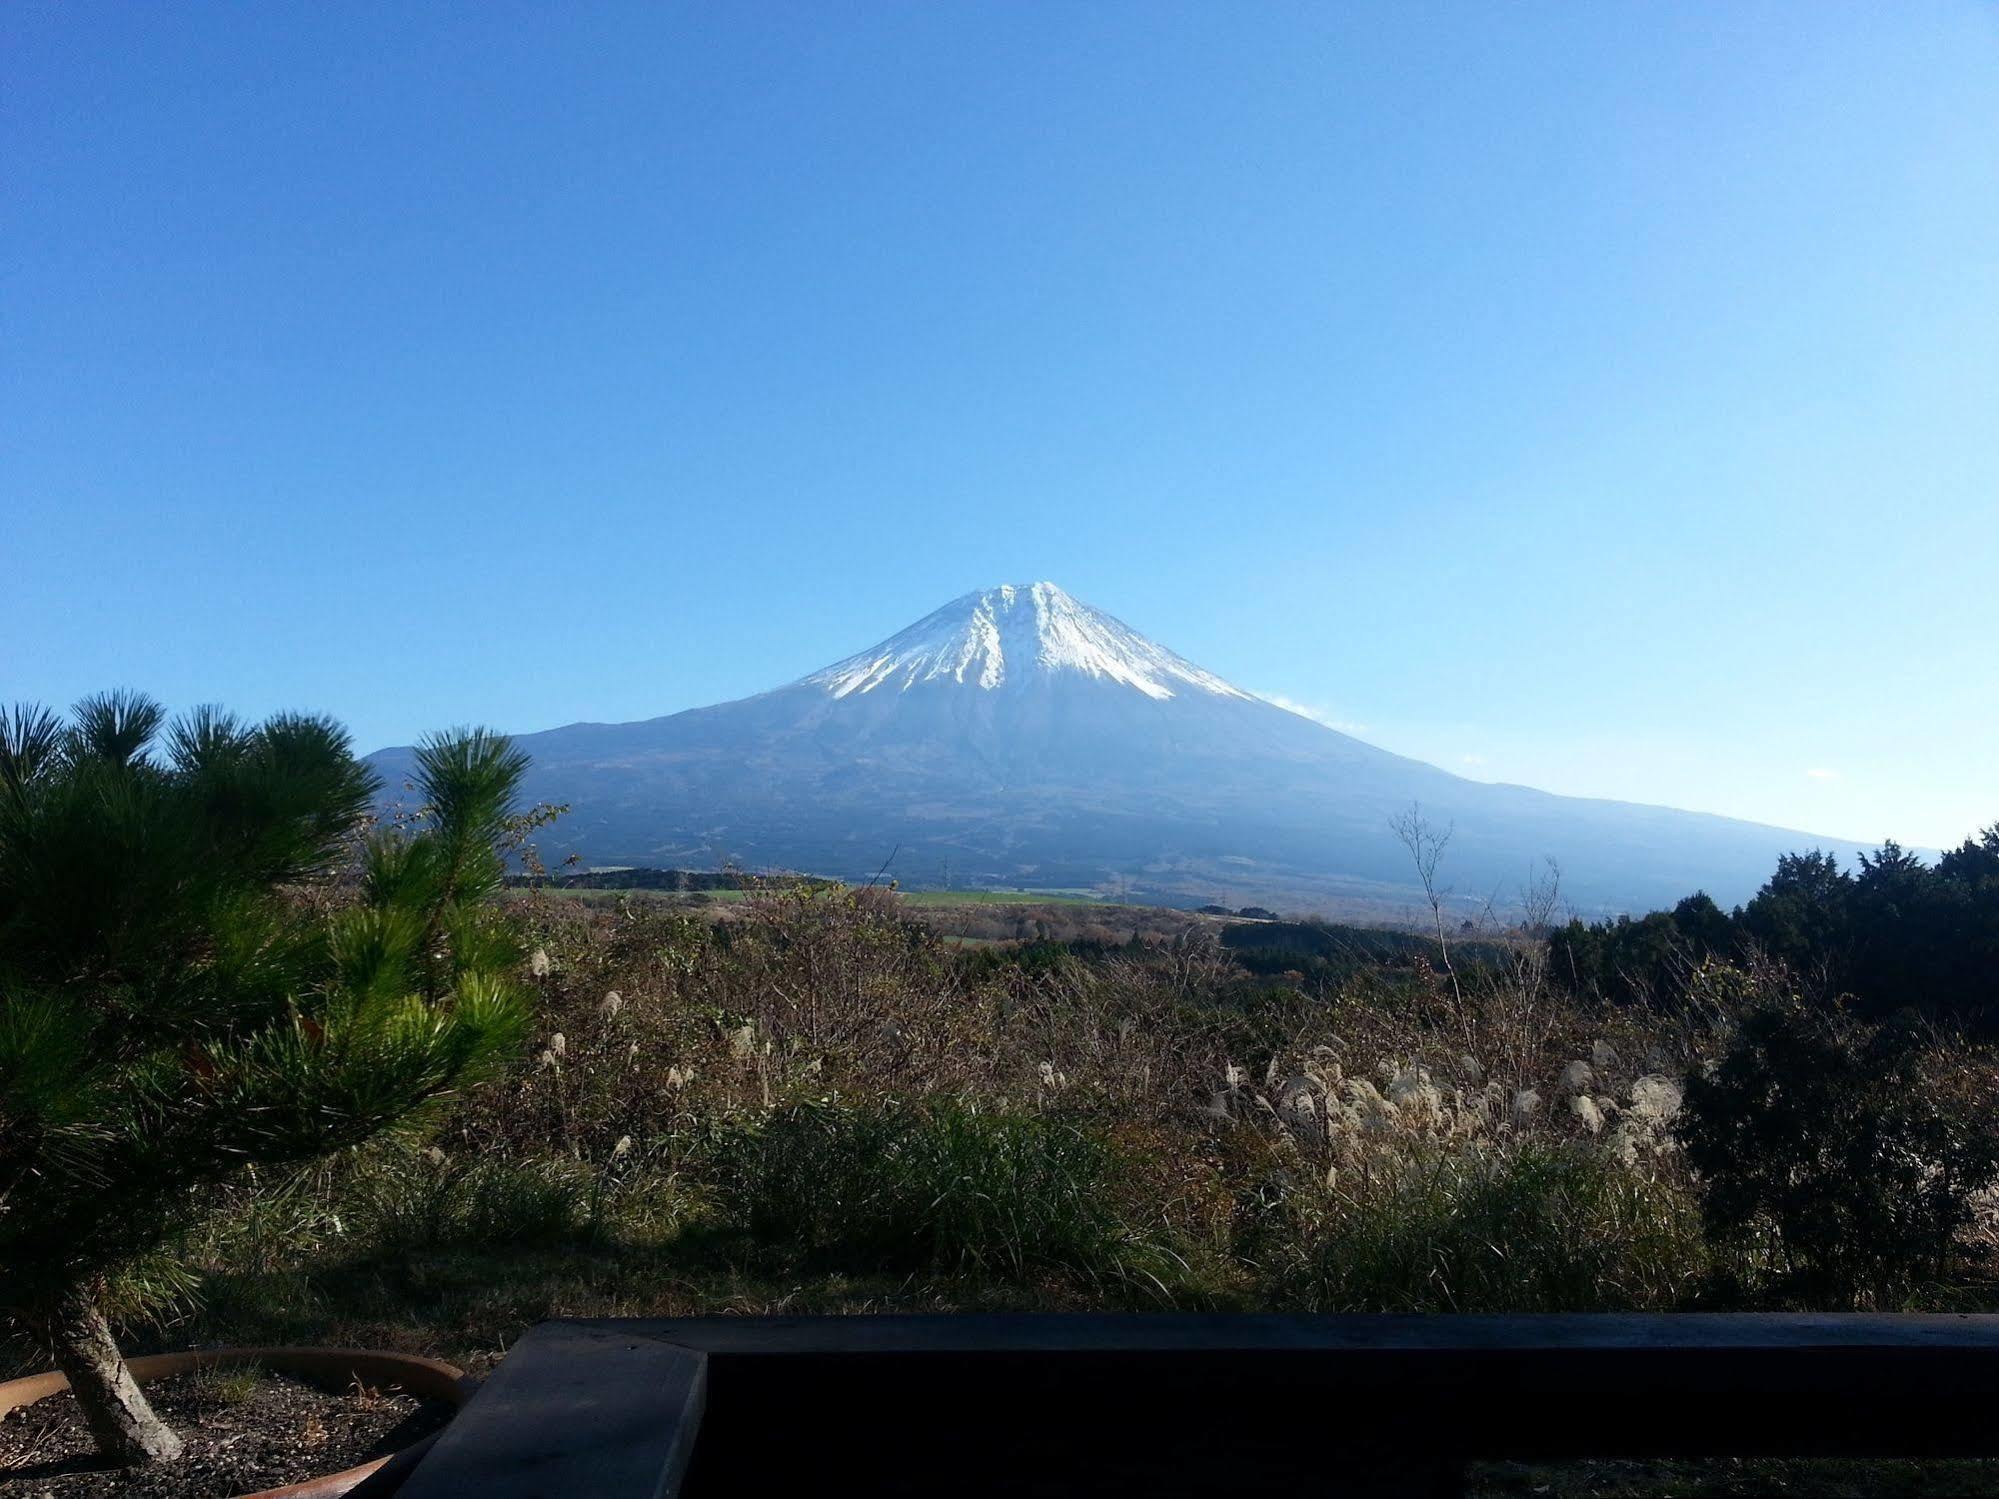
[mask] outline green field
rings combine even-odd
[[[617,889],[547,886],[538,891],[518,887],[505,893],[511,898],[519,899],[541,894],[597,906],[617,906],[623,899],[684,904],[737,903],[746,899],[751,892],[734,889],[720,889],[695,892],[639,888]]]
[[[1046,905],[1092,906],[1110,904],[1090,891],[1072,887],[1041,890],[901,890],[896,893],[910,906],[924,908],[969,906]],[[753,892],[734,889],[720,889],[696,892],[648,889],[611,889],[545,886],[543,893],[594,905],[616,905],[621,899],[629,898],[687,904],[740,903]],[[516,890],[514,896],[526,895],[526,890]]]
[[[1092,892],[1076,888],[1052,888],[1044,890],[933,890],[897,892],[911,905],[928,906],[1048,904],[1087,905],[1104,904],[1103,899]]]

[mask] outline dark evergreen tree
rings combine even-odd
[[[1771,957],[1787,965],[1800,979],[1834,992],[1842,985],[1849,948],[1852,882],[1829,853],[1813,852],[1780,856],[1776,872],[1742,911],[1741,931]]]
[[[1978,1035],[1999,1033],[1999,824],[1944,854],[1934,866],[1892,841],[1860,859],[1860,870],[1849,876],[1822,852],[1787,856],[1748,906],[1730,916],[1701,893],[1682,899],[1671,912],[1590,924],[1575,921],[1549,935],[1549,971],[1557,981],[1613,1001],[1670,1003],[1684,991],[1686,980],[1701,962],[1714,958],[1740,960],[1753,953],[1779,961],[1801,987],[1824,1001],[1845,996],[1858,1013],[1879,1019],[1907,1009]]]
[[[1686,951],[1697,961],[1726,956],[1734,952],[1737,936],[1735,920],[1703,891],[1684,898],[1674,908],[1672,918],[1678,939]]]
[[[509,1047],[524,1019],[508,975],[519,955],[483,902],[502,876],[495,845],[526,762],[504,739],[478,731],[426,743],[417,782],[430,807],[418,830],[369,838],[361,898],[329,918],[287,888],[323,877],[360,830],[375,784],[334,723],[286,714],[254,726],[201,710],[166,729],[158,705],[132,694],[108,694],[80,703],[67,722],[33,707],[0,717],[0,1308],[48,1341],[105,1453],[124,1463],[172,1458],[181,1444],[149,1407],[120,1357],[105,1314],[107,1288],[158,1253],[200,1209],[208,1189],[250,1166],[302,1162],[401,1126]]]

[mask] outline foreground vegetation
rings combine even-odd
[[[1856,1005],[1745,937],[1678,947],[1642,988],[1581,960],[1642,926],[1502,932],[1455,944],[1301,924],[1037,909],[974,917],[1004,923],[975,948],[893,890],[754,881],[711,909],[661,900],[642,889],[574,894],[534,885],[485,902],[499,878],[486,853],[539,821],[457,807],[451,787],[508,758],[499,740],[439,741],[419,833],[377,832],[346,866],[294,860],[276,905],[243,890],[185,908],[173,947],[146,960],[187,996],[253,971],[262,1005],[105,1049],[91,1099],[137,1098],[190,1133],[238,1056],[275,1057],[267,1032],[306,1047],[274,1084],[310,1082],[351,988],[405,996],[449,1035],[467,982],[507,999],[491,1068],[433,1072],[343,1134],[289,1134],[216,1167],[121,1189],[154,1227],[144,1244],[86,1261],[36,1241],[30,1161],[45,1158],[58,1069],[27,1070],[42,1011],[20,936],[54,926],[56,894],[16,863],[0,1113],[17,1364],[46,1362],[38,1287],[85,1288],[130,1344],[310,1342],[425,1350],[480,1367],[541,1317],[730,1311],[1177,1308],[1451,1312],[1794,1307],[1993,1308],[1994,1071],[1989,1054],[1922,1015]],[[271,940],[250,968],[217,919],[254,913]],[[460,859],[461,879],[416,879],[430,846]],[[426,1093],[440,1097],[413,1129],[384,1129]]]
[[[1908,1244],[1862,1262],[1817,1264],[1820,1247],[1918,1221],[1893,1180],[1874,1214],[1847,1189],[1869,1146],[1831,1138],[1788,1217],[1727,1210],[1716,1188],[1761,1202],[1755,1180],[1691,1168],[1687,1090],[1760,1087],[1762,1020],[1790,1003],[1780,974],[1713,965],[1679,1014],[1578,1000],[1547,980],[1544,950],[1524,943],[1446,974],[1421,958],[1357,965],[1335,977],[1255,973],[1211,941],[953,948],[884,892],[771,885],[718,921],[637,898],[608,909],[543,894],[513,904],[537,1026],[504,1078],[462,1094],[422,1142],[348,1151],[298,1172],[239,1179],[185,1250],[204,1281],[175,1336],[353,1338],[476,1354],[549,1313],[992,1306],[1450,1311],[1982,1305],[1985,1157],[1976,1107],[1989,1075],[1978,1054],[1827,1020],[1809,1063],[1823,1086],[1807,1107],[1871,1121],[1866,1138],[1899,1159],[1934,1138],[1963,1185]],[[1711,1130],[1812,1131],[1811,1118],[1735,1119],[1720,1103]],[[1745,1171],[1772,1158],[1743,1149]]]
[[[544,895],[514,905],[540,1023],[506,1078],[461,1096],[423,1145],[350,1152],[302,1173],[239,1182],[186,1251],[203,1275],[199,1304],[179,1311],[162,1339],[319,1340],[441,1351],[478,1367],[544,1315],[1001,1309],[1279,1309],[1418,1311],[1993,1307],[1983,1219],[1939,1216],[1911,1254],[1820,1265],[1813,1256],[1906,1217],[1892,1180],[1871,1208],[1847,1189],[1879,1164],[1854,1137],[1831,1135],[1781,1221],[1715,1211],[1685,1132],[1690,1079],[1756,1079],[1769,1063],[1746,1030],[1784,990],[1781,973],[1712,965],[1676,1012],[1581,1000],[1548,980],[1544,948],[1521,942],[1457,964],[1458,984],[1421,954],[1261,974],[1198,933],[1106,947],[1087,941],[955,949],[885,892],[769,886],[719,920],[637,899],[606,910]],[[1974,1095],[1988,1076],[1980,1054],[1826,1020],[1812,1055],[1845,1058],[1804,1105],[1920,1133],[1931,1114],[1888,1107],[1893,1099]],[[1883,1492],[1881,1468],[1682,1466],[1573,1479],[1577,1492],[1726,1492],[1782,1481],[1824,1492]],[[1543,1491],[1561,1476],[1501,1468],[1486,1477],[1494,1491]],[[1748,1127],[1810,1134],[1811,1117],[1777,1116]],[[1951,1473],[1953,1492],[1989,1481],[1983,1470]],[[1741,1200],[1757,1183],[1719,1173]]]
[[[503,872],[498,842],[525,760],[496,735],[429,741],[418,756],[428,807],[417,831],[382,829],[353,842],[376,786],[333,723],[287,715],[253,726],[202,710],[168,727],[158,705],[129,693],[87,699],[67,721],[30,709],[0,718],[0,1308],[52,1353],[104,1455],[123,1464],[172,1461],[183,1449],[124,1365],[106,1315],[160,1305],[186,1287],[189,1266],[176,1241],[211,1208],[214,1193],[259,1167],[282,1173],[379,1140],[510,1053],[528,1018],[509,975],[522,956],[486,904]],[[316,902],[291,893],[352,852],[357,875],[337,897]]]

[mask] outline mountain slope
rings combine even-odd
[[[1511,898],[1544,856],[1560,862],[1566,895],[1586,909],[1647,909],[1703,887],[1725,902],[1746,897],[1784,851],[1818,845],[1851,856],[1849,845],[1725,818],[1472,782],[1366,744],[1248,694],[1047,583],[979,590],[954,601],[869,650],[760,696],[631,724],[579,724],[519,738],[534,760],[529,795],[572,805],[543,848],[600,865],[788,867],[851,877],[871,874],[886,861],[910,884],[1126,887],[1165,898],[1279,901],[1291,907],[1407,903],[1412,869],[1388,822],[1417,801],[1430,821],[1453,828],[1443,877],[1465,896]],[[407,765],[406,749],[375,757],[393,786]]]

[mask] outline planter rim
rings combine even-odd
[[[234,1346],[138,1356],[126,1362],[139,1384],[202,1368],[255,1363],[278,1371],[317,1380],[396,1385],[420,1397],[463,1405],[478,1382],[451,1363],[420,1356],[386,1351],[309,1346]],[[393,1452],[351,1468],[242,1496],[238,1499],[337,1499],[399,1454]],[[67,1389],[69,1381],[60,1371],[49,1372],[0,1381],[0,1417]]]

